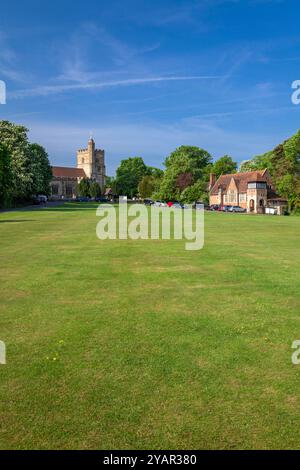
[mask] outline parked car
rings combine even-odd
[[[144,199],[144,204],[147,206],[151,206],[153,203],[154,202],[150,199]]]
[[[47,203],[48,199],[46,195],[38,195],[32,199],[32,204],[36,205],[45,204]]]
[[[166,202],[158,200],[156,201],[155,201],[153,205],[156,207],[167,207],[167,206]]]
[[[184,205],[179,202],[174,202],[172,206],[173,208],[180,209],[184,209],[185,207]]]
[[[102,196],[98,196],[100,197],[96,197],[95,200],[94,198],[95,202],[100,202],[104,203],[108,202],[108,198]]]
[[[246,212],[246,209],[243,208],[239,206],[232,206],[231,211],[232,212],[237,212],[242,213]]]
[[[204,210],[211,210],[209,205],[208,204],[201,201],[196,201],[192,206],[193,210],[194,209],[200,210],[202,207],[203,205]]]
[[[218,211],[220,206],[217,204],[213,204],[209,206],[209,210],[214,211]]]
[[[232,207],[234,207],[229,205],[225,205],[222,207],[222,211],[225,212],[230,212],[232,211]]]
[[[40,205],[40,200],[36,197],[32,197],[30,202],[34,205]]]
[[[90,200],[90,198],[88,197],[77,197],[76,200],[76,202],[89,202]]]

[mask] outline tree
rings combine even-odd
[[[138,186],[138,190],[139,194],[142,198],[146,198],[151,197],[151,196],[155,189],[155,183],[156,181],[154,177],[155,176],[147,175],[143,177]]]
[[[206,184],[206,182],[202,180],[198,180],[196,183],[190,186],[186,187],[182,193],[180,198],[181,202],[191,204],[197,201],[208,202],[207,182]]]
[[[237,163],[233,161],[231,157],[227,155],[224,155],[224,156],[220,158],[214,163],[212,171],[216,176],[216,178],[217,178],[223,174],[228,174],[235,173],[237,170]]]
[[[29,170],[32,179],[31,184],[31,194],[43,194],[50,195],[50,183],[52,179],[52,171],[49,160],[48,155],[45,148],[38,144],[34,143],[29,145],[30,162],[29,166]]]
[[[172,168],[178,171],[178,174],[185,172],[191,172],[195,180],[200,179],[203,175],[203,171],[212,160],[211,155],[206,151],[198,147],[192,146],[181,146],[169,155],[165,160],[165,165],[167,170]]]
[[[181,194],[188,186],[193,184],[200,180],[205,183],[207,183],[209,179],[209,174],[211,167],[211,163],[212,159],[210,154],[206,151],[200,148],[191,146],[180,146],[166,158],[165,163],[166,169],[159,190],[160,198],[168,200],[178,200],[181,198]]]
[[[40,193],[46,194],[50,194],[50,184],[52,177],[52,173],[51,168],[46,150],[41,146],[37,144],[30,144],[27,137],[28,130],[23,126],[18,125],[5,121],[0,121],[0,140],[6,147],[11,157],[11,170],[12,174],[11,185],[11,196],[15,201],[20,200],[29,199],[32,195]]]
[[[87,178],[83,178],[78,185],[78,194],[83,197],[90,197],[90,180]]]
[[[177,178],[176,184],[177,188],[181,191],[185,190],[187,187],[192,185],[194,180],[191,172],[187,172],[189,173],[181,173]]]
[[[265,169],[267,168],[270,169],[271,163],[271,161],[272,151],[261,155],[259,155],[255,157],[251,160],[246,160],[242,162],[240,166],[239,171],[243,172],[247,172]]]
[[[161,169],[155,167],[149,166],[147,168],[148,175],[152,176],[157,179],[161,179],[163,177],[164,173],[165,172]]]
[[[246,160],[242,161],[239,167],[239,172],[245,172],[252,171],[251,164],[251,160]]]
[[[300,206],[300,130],[295,135],[277,146],[272,150],[261,155],[256,156],[251,160],[244,162],[241,166],[241,171],[251,171],[268,169],[278,193],[283,197],[287,198],[290,211],[297,210]]]
[[[96,181],[92,181],[90,184],[89,192],[91,197],[94,198],[101,196],[101,188],[100,186]]]
[[[27,135],[28,130],[23,126],[18,125],[2,120],[0,123],[0,142],[6,146],[11,156],[12,180],[12,188],[13,190],[12,195],[14,199],[21,199],[28,198],[31,194],[33,175],[30,168],[30,150]]]
[[[116,184],[118,193],[132,197],[137,195],[138,191],[138,185],[144,176],[148,174],[147,167],[141,157],[130,157],[130,158],[122,160],[116,172]]]
[[[0,207],[7,207],[11,201],[12,195],[13,173],[12,174],[11,158],[10,154],[6,146],[0,143]]]
[[[115,178],[111,176],[106,176],[105,181],[105,188],[111,188],[115,180]]]

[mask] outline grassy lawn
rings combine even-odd
[[[291,364],[292,341],[300,338],[300,217],[277,217],[206,213],[205,247],[199,251],[185,251],[183,241],[101,241],[96,238],[96,206],[70,204],[50,209],[0,214],[1,251],[0,256],[0,339],[7,344],[7,365],[0,366],[0,448],[20,449],[69,448],[101,449],[188,448],[223,449],[300,448],[298,429],[300,414],[300,367]]]

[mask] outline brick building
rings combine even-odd
[[[230,205],[240,206],[249,212],[256,213],[265,213],[267,208],[275,209],[276,213],[282,214],[287,202],[286,200],[277,195],[269,171],[267,169],[263,170],[223,175],[216,179],[215,175],[211,174],[209,187],[210,205],[216,204],[221,206]]]

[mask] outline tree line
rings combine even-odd
[[[238,171],[243,172],[268,169],[279,196],[287,199],[290,212],[300,213],[300,129],[294,135],[277,146],[272,150],[241,163],[240,167],[230,156],[225,155],[214,162],[211,155],[205,150],[194,146],[181,146],[171,153],[164,161],[165,170],[149,169],[140,157],[123,160],[117,170],[115,178],[110,178],[109,182],[115,194],[123,194],[130,197],[137,196],[144,198],[179,201],[185,203],[191,203],[198,200],[208,203],[209,195],[208,188],[210,172],[218,178],[221,174],[230,174]]]
[[[146,165],[142,157],[132,157],[121,160],[120,164],[116,171],[116,177],[106,177],[106,188],[110,187],[115,195],[126,195],[131,198],[136,197],[178,201],[185,203],[191,203],[197,200],[208,202],[208,186],[210,173],[214,173],[217,179],[222,174],[234,173],[238,170],[238,165],[230,156],[225,155],[214,162],[210,153],[200,147],[183,145],[174,150],[164,161],[164,170]],[[9,207],[21,202],[28,201],[33,195],[40,194],[50,195],[50,184],[52,177],[52,171],[46,150],[39,144],[29,142],[26,127],[6,121],[0,121],[0,207]],[[300,130],[296,134],[270,151],[243,162],[239,167],[240,172],[268,169],[270,173],[279,195],[287,199],[290,211],[300,212]],[[101,195],[101,188],[95,181],[84,179],[79,184],[78,191],[80,195],[96,197]]]
[[[52,172],[48,156],[46,150],[40,145],[36,143],[30,143],[27,136],[28,128],[2,120],[0,123],[0,207],[11,207],[30,200],[34,195],[41,194],[50,195],[50,184],[52,177]]]
[[[193,146],[181,146],[169,155],[164,162],[165,170],[147,166],[141,157],[133,157],[122,160],[116,171],[116,178],[108,178],[107,183],[116,195],[125,195],[132,197],[150,198],[154,199],[178,201],[186,203],[191,203],[197,200],[208,201],[208,188],[209,176],[211,172],[215,173],[217,177],[225,173],[231,173],[237,171],[237,163],[233,161],[231,157],[227,155],[223,156],[214,163],[212,163],[212,157],[206,150]]]

